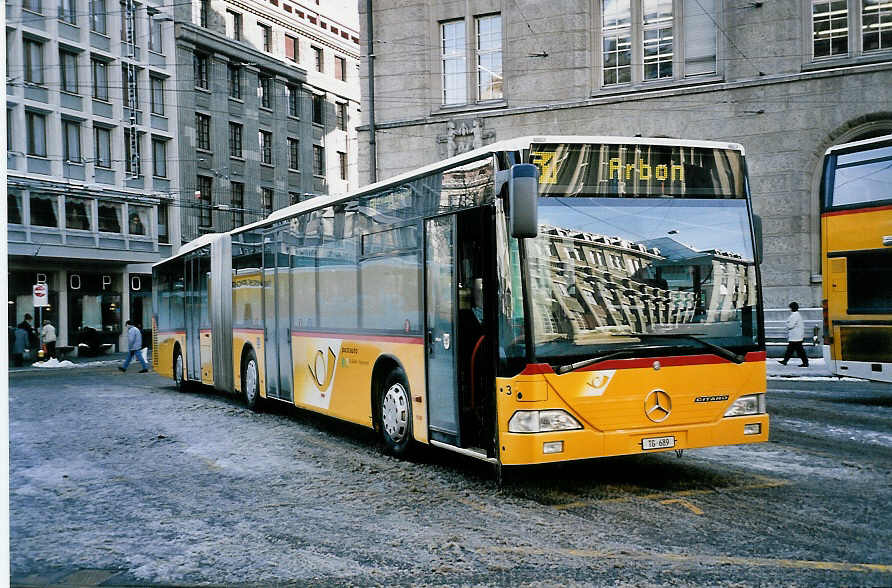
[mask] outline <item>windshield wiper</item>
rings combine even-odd
[[[719,356],[729,360],[736,364],[743,364],[746,358],[724,347],[712,343],[694,335],[679,333],[668,333],[664,334],[656,333],[626,333],[620,334],[618,333],[613,336],[628,336],[642,338],[664,338],[685,339],[692,340],[715,352]]]
[[[640,347],[634,347],[616,350],[578,362],[561,366],[555,369],[555,373],[559,375],[598,363],[606,360],[630,355],[643,350],[653,350],[660,349],[660,347],[652,346]]]

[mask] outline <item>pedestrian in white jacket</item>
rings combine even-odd
[[[139,329],[131,320],[127,320],[126,323],[128,335],[128,355],[122,366],[117,367],[120,371],[125,372],[131,361],[135,356],[141,362],[142,368],[139,373],[145,373],[149,371],[148,366],[141,352],[142,346],[142,335]]]
[[[802,363],[800,367],[808,367],[808,357],[803,347],[804,331],[804,325],[803,320],[799,312],[799,306],[797,302],[794,301],[788,304],[791,312],[786,322],[788,344],[783,359],[778,362],[785,366],[795,351]]]

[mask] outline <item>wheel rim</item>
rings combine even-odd
[[[246,398],[249,402],[253,401],[256,395],[257,381],[257,371],[255,359],[251,358],[246,365],[245,374],[245,392]]]
[[[409,421],[408,394],[401,383],[394,384],[385,392],[382,403],[382,420],[385,432],[396,443],[401,443],[407,434]]]
[[[181,354],[177,354],[175,362],[174,373],[174,377],[175,381],[178,386],[182,384],[183,378],[183,360]]]

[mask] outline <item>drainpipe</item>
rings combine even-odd
[[[370,167],[369,171],[370,183],[376,183],[377,177],[376,138],[375,115],[374,66],[374,39],[372,5],[372,0],[366,0],[367,20],[367,49],[368,71],[369,101],[369,146],[370,152],[369,163]]]

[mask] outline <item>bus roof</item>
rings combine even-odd
[[[825,151],[825,156],[839,151],[856,150],[860,148],[868,148],[875,144],[887,142],[892,142],[892,134],[881,136],[832,146]]]
[[[528,149],[531,144],[603,144],[654,145],[704,148],[709,149],[725,149],[737,151],[744,155],[743,146],[737,143],[686,139],[610,136],[555,135],[531,135],[499,141],[473,150],[363,187],[348,193],[318,196],[275,211],[265,218],[232,230],[230,234],[238,234],[286,218],[295,214],[320,208],[347,201],[392,185],[399,184],[429,173],[470,162],[493,153]],[[209,244],[222,233],[211,233],[199,237],[182,246],[177,254],[168,259],[174,258]],[[166,262],[164,260],[153,265]]]

